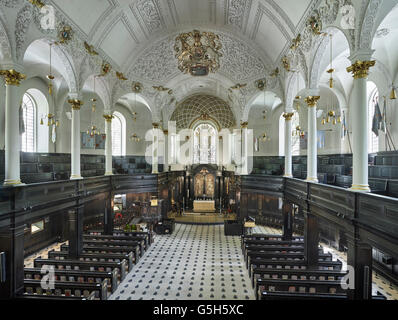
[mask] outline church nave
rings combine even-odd
[[[148,300],[152,299],[159,300],[237,300],[254,299],[254,294],[243,259],[241,248],[240,237],[236,236],[224,236],[224,225],[200,225],[176,224],[176,229],[172,235],[155,236],[155,242],[134,268],[134,272],[130,273],[110,298],[117,300],[137,300],[141,299]]]

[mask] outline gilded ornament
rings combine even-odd
[[[354,64],[347,68],[347,72],[349,73],[353,73],[353,75],[354,79],[358,79],[367,78],[369,74],[369,68],[375,66],[376,61],[363,61],[357,60]]]
[[[2,75],[3,76],[5,80],[7,85],[12,85],[19,86],[21,81],[26,79],[26,75],[20,73],[13,69],[9,70],[0,70],[0,75]]]
[[[68,42],[72,39],[73,33],[72,28],[69,26],[63,26],[61,30],[60,30],[58,35],[59,41],[59,42],[63,44]]]
[[[305,100],[306,104],[307,102],[308,107],[314,107],[316,106],[318,101],[320,98],[320,96],[308,96]]]
[[[72,105],[72,109],[75,110],[80,110],[81,106],[84,104],[81,100],[75,99],[70,99],[69,98],[68,103]]]
[[[97,54],[99,53],[94,50],[94,46],[93,45],[89,45],[85,40],[84,44],[85,48],[89,54],[94,56],[95,55],[99,55]]]

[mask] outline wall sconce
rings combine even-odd
[[[135,134],[131,135],[130,140],[134,142],[140,142],[141,139],[136,135],[138,134],[133,133]]]
[[[48,114],[41,117],[40,121],[40,125],[44,125],[44,119],[48,118],[47,125],[47,126],[56,125],[58,128],[59,124],[59,120],[56,119],[54,114]]]

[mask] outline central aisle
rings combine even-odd
[[[207,300],[236,299],[242,300],[255,298],[246,267],[245,267],[240,244],[240,236],[224,236],[224,225],[192,225],[176,224],[175,232],[171,235],[156,236],[155,241],[111,297],[111,300],[164,300],[183,300],[192,299],[199,300],[203,299]]]

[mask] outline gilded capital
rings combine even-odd
[[[168,135],[168,130],[165,130],[163,131],[164,135]]]
[[[84,104],[81,100],[75,99],[70,99],[69,98],[68,103],[72,105],[72,109],[75,110],[80,110],[81,106]]]
[[[375,66],[376,61],[363,61],[357,60],[354,64],[347,68],[347,72],[353,74],[354,79],[358,79],[367,78],[369,74],[369,68]]]
[[[294,113],[284,113],[283,116],[284,117],[286,121],[291,121],[293,116],[294,116]]]
[[[316,107],[317,103],[320,98],[320,96],[308,96],[305,100],[306,104],[307,102],[308,107]]]
[[[4,76],[4,78],[6,82],[7,85],[12,85],[19,86],[21,81],[26,79],[26,75],[20,73],[13,69],[9,70],[0,70],[0,75]]]
[[[247,128],[248,126],[248,122],[242,122],[241,124],[241,128]]]
[[[152,125],[154,129],[158,129],[159,127],[159,123],[152,123]]]
[[[107,114],[103,115],[103,116],[106,121],[107,122],[111,123],[113,118],[115,117],[112,115],[105,115]]]
[[[31,4],[39,8],[40,9],[44,7],[46,5],[40,0],[28,0]]]

